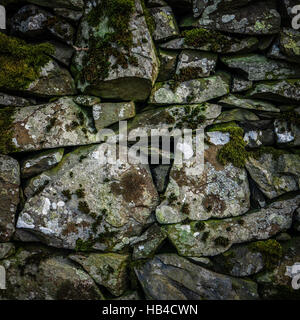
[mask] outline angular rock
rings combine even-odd
[[[226,276],[210,271],[194,264],[185,259],[174,254],[162,254],[156,256],[141,267],[136,267],[135,271],[146,295],[147,299],[156,300],[243,300],[241,299],[251,300],[258,299],[257,285],[253,282]]]
[[[285,28],[283,28],[280,34],[280,38],[279,43],[281,50],[283,54],[289,57],[294,61],[300,63],[300,32],[293,29]]]
[[[192,80],[178,83],[173,81],[158,83],[157,82],[153,89],[149,101],[150,104],[168,105],[169,104],[191,104],[200,103],[214,99],[220,97],[229,93],[229,85],[228,81],[219,75],[210,77]]]
[[[273,104],[265,101],[254,99],[247,99],[241,96],[231,94],[223,98],[218,102],[221,103],[225,106],[230,107],[230,108],[235,107],[253,110],[261,111],[276,112],[280,112],[280,109],[276,108],[277,107]]]
[[[155,28],[152,34],[154,41],[165,41],[175,37],[179,35],[179,31],[176,20],[173,13],[172,8],[168,6],[164,6],[166,7],[158,7],[149,9],[149,12],[153,18],[155,26]]]
[[[251,37],[243,39],[239,39],[228,36],[223,35],[224,39],[222,43],[215,40],[212,34],[211,37],[205,38],[205,42],[196,46],[194,45],[189,45],[185,39],[186,38],[180,38],[171,40],[166,43],[160,44],[160,47],[164,49],[173,50],[191,49],[204,51],[208,51],[216,53],[242,53],[251,52],[257,49],[259,42],[257,38]]]
[[[91,277],[86,273],[76,266],[69,260],[62,256],[52,255],[52,252],[43,247],[33,246],[27,246],[17,250],[16,254],[0,261],[0,265],[5,266],[7,278],[6,285],[7,289],[0,291],[0,299],[17,300],[102,300],[104,298]]]
[[[264,264],[263,255],[259,252],[251,250],[250,246],[246,245],[238,245],[231,248],[231,249],[221,254],[211,258],[213,262],[213,270],[217,272],[224,273],[236,277],[243,277],[250,276],[259,272],[264,268]]]
[[[100,98],[93,96],[84,95],[81,95],[74,97],[73,101],[77,104],[81,106],[88,107],[93,107],[95,105],[100,103]]]
[[[30,105],[31,102],[27,99],[21,97],[9,95],[5,93],[0,93],[0,107],[25,107],[29,105]]]
[[[133,260],[144,259],[148,258],[155,254],[155,253],[162,243],[167,237],[166,232],[162,229],[156,224],[154,224],[144,232],[133,244],[133,251],[132,258]]]
[[[177,63],[178,53],[170,51],[160,50],[159,49],[160,64],[159,73],[157,79],[157,81],[164,81],[171,80],[175,75],[176,67]]]
[[[12,255],[15,251],[15,247],[13,243],[0,243],[0,260],[3,259],[4,259]]]
[[[50,169],[55,166],[61,161],[64,154],[64,150],[65,149],[61,148],[60,149],[56,149],[43,152],[36,155],[23,160],[22,159],[21,168],[21,174],[22,178],[29,178],[33,176],[37,175],[46,170]]]
[[[274,202],[267,207],[258,211],[248,213],[240,217],[217,220],[211,220],[203,222],[194,222],[183,224],[177,224],[165,226],[169,238],[176,248],[179,254],[183,256],[201,257],[204,256],[214,256],[222,253],[228,250],[232,245],[257,240],[264,240],[273,236],[282,231],[289,229],[292,225],[293,215],[295,211],[300,205],[300,195],[292,199]]]
[[[245,79],[241,77],[237,76],[235,77],[233,77],[232,83],[231,92],[236,93],[237,93],[241,92],[246,91],[252,88],[253,84],[253,82]]]
[[[241,215],[248,211],[250,207],[249,188],[246,171],[235,167],[231,164],[224,166],[217,161],[217,155],[220,147],[213,145],[205,147],[204,159],[205,163],[203,172],[201,172],[199,165],[194,159],[188,159],[184,160],[182,165],[173,164],[170,174],[169,183],[165,195],[165,200],[156,208],[156,216],[159,223],[164,224],[177,223],[185,220],[188,218],[192,220],[206,220],[210,218],[222,218]]]
[[[79,10],[83,9],[84,5],[84,0],[53,0],[49,2],[50,1],[44,0],[29,0],[26,2],[32,3],[37,5],[42,6],[53,8],[66,8],[70,9]]]
[[[176,70],[176,77],[178,80],[185,81],[193,79],[210,76],[215,70],[218,58],[216,54],[197,52],[199,51],[185,50],[179,55],[179,59]]]
[[[280,145],[298,146],[300,145],[300,129],[299,124],[297,127],[297,124],[290,121],[280,120],[278,120],[278,119],[274,121],[274,127],[276,138],[276,142]]]
[[[270,146],[274,144],[275,142],[275,137],[273,129],[266,129],[262,130],[262,129],[251,128],[250,129],[248,125],[248,129],[245,131],[244,140],[249,148],[257,148],[263,146]],[[249,123],[246,124],[249,125]]]
[[[8,242],[11,238],[15,230],[15,216],[18,204],[19,204],[20,171],[18,161],[8,156],[0,155],[0,242]]]
[[[215,123],[227,122],[236,121],[256,121],[260,119],[257,115],[252,112],[248,110],[244,109],[230,109],[232,110],[225,111],[224,110],[218,118],[217,118]]]
[[[274,151],[270,150],[268,154],[268,150],[260,156],[256,158],[252,157],[249,157],[246,163],[246,167],[251,177],[257,184],[261,191],[270,199],[274,198],[287,192],[299,190],[300,183],[300,156],[295,154],[290,154],[274,149]]]
[[[80,264],[87,273],[93,278],[96,283],[105,287],[115,296],[119,296],[124,293],[127,288],[127,268],[129,260],[129,256],[112,253],[103,254],[93,253],[88,254],[82,254],[70,255],[69,258],[74,261]]]
[[[246,76],[248,80],[254,81],[269,80],[290,79],[295,78],[299,78],[300,72],[300,67],[298,67],[288,63],[269,59],[262,55],[252,54],[247,55],[233,56],[222,57],[221,60],[225,65],[236,70]]]
[[[241,8],[236,8],[232,7],[226,10],[218,11],[214,12],[211,14],[202,15],[199,20],[193,23],[192,26],[197,27],[205,27],[211,29],[232,33],[255,35],[266,35],[279,33],[281,21],[280,15],[276,10],[276,4],[274,0],[260,1]]]
[[[119,121],[125,120],[135,117],[135,106],[134,102],[122,102],[120,103],[98,103],[93,106],[93,116],[96,129],[100,130],[113,124]]]
[[[72,99],[65,97],[51,103],[23,108],[14,108],[10,123],[6,124],[7,130],[7,136],[3,141],[1,147],[9,151],[10,145],[14,146],[14,151],[31,151],[68,146],[84,145],[94,143],[100,141],[99,137],[93,133],[93,129],[90,125],[91,121],[86,111],[82,108],[74,103]]]
[[[270,82],[265,82],[257,83],[254,88],[249,91],[248,96],[252,98],[259,98],[275,101],[287,102],[296,101],[300,101],[300,79],[289,79],[287,80],[276,81]]]
[[[43,36],[47,33],[64,42],[72,45],[75,31],[71,24],[34,5],[26,5],[19,10],[12,18],[12,29],[13,33],[19,34],[24,37],[34,38]]]
[[[280,46],[279,39],[276,39],[273,43],[268,52],[267,53],[267,57],[272,59],[283,60],[294,63],[298,63],[297,58],[285,55],[283,53],[280,48]]]
[[[35,177],[36,185],[43,179],[48,182],[44,189],[40,187],[37,194],[28,199],[23,210],[18,217],[17,228],[28,231],[40,237],[41,241],[51,246],[86,251],[93,249],[104,251],[118,251],[129,245],[132,240],[139,236],[147,225],[151,213],[158,203],[158,195],[152,180],[148,165],[132,165],[118,158],[113,165],[107,162],[113,162],[108,143],[80,148],[66,155],[58,166]]]
[[[119,30],[115,30],[109,23],[108,11],[104,10],[103,15],[99,13],[103,2],[108,0],[98,0],[96,1],[89,1],[86,7],[84,16],[79,27],[79,32],[76,45],[79,48],[74,57],[72,68],[77,80],[77,86],[82,92],[110,99],[118,99],[128,101],[141,101],[147,98],[156,79],[158,74],[158,61],[155,53],[155,49],[146,22],[140,0],[135,0],[132,14],[129,12],[121,13],[127,10],[126,4],[122,4],[123,9],[110,7],[110,10],[114,10],[115,15],[124,15],[129,17],[128,26]],[[112,37],[122,37],[116,41],[104,40],[108,37],[108,33]],[[122,43],[119,45],[115,42]]]

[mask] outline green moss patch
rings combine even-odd
[[[0,154],[6,154],[18,151],[16,147],[13,143],[12,141],[13,137],[13,130],[12,125],[14,118],[14,108],[8,107],[6,108],[0,109]]]
[[[41,69],[50,59],[49,55],[54,53],[54,49],[52,45],[45,43],[37,45],[32,45],[28,44],[22,40],[15,38],[6,36],[5,34],[0,33],[0,63],[1,67],[0,72],[0,88],[15,89],[26,89],[30,83],[38,78]]]

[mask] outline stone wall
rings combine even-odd
[[[286,268],[300,261],[300,31],[292,28],[294,0],[93,0],[26,0],[0,0],[7,10],[7,29],[0,34],[0,265],[6,268],[7,290],[0,290],[0,299],[141,299],[218,300],[241,299],[299,299],[299,291],[293,289]],[[196,164],[187,161],[179,166],[173,162],[174,154],[168,152],[171,164],[143,164],[121,163],[118,154],[114,163],[100,161],[103,143],[100,132],[107,128],[119,133],[117,123],[127,119],[129,129],[205,129],[204,172],[199,172]],[[167,155],[161,150],[150,149],[150,154]]]

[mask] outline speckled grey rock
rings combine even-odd
[[[91,120],[85,110],[73,102],[72,98],[65,97],[51,103],[23,108],[17,108],[14,110],[13,119],[11,124],[12,128],[12,138],[7,142],[13,143],[18,151],[28,151],[62,147],[65,146],[72,146],[89,144],[101,141],[93,131],[94,130],[91,126]]]
[[[233,76],[232,83],[231,92],[233,93],[237,93],[241,92],[246,91],[252,88],[253,84],[253,81],[250,81],[239,76],[235,76],[234,78]]]
[[[245,109],[230,109],[232,110],[224,111],[222,112],[220,116],[216,119],[215,123],[229,122],[234,121],[256,121],[261,119],[257,116],[257,115],[250,111]]]
[[[19,34],[24,37],[32,38],[40,36],[45,36],[45,33],[49,33],[56,38],[68,44],[73,44],[75,29],[66,21],[57,17],[50,13],[34,5],[26,5],[19,10],[12,18],[12,31],[17,34]]]
[[[183,50],[179,56],[179,58],[176,70],[176,77],[182,81],[185,81],[198,78],[210,76],[215,70],[218,58],[216,54],[206,53],[196,51],[188,50]]]
[[[30,105],[31,101],[22,97],[15,96],[4,93],[0,93],[0,107],[24,107]]]
[[[194,222],[182,224],[176,224],[165,226],[169,238],[176,248],[179,254],[183,256],[201,257],[202,256],[214,256],[225,252],[234,244],[244,243],[255,240],[264,240],[273,236],[282,231],[289,229],[292,226],[293,214],[300,204],[300,195],[292,199],[274,202],[269,206],[258,211],[250,212],[240,217],[230,218],[218,220],[210,220],[202,222]]]
[[[103,296],[93,280],[89,275],[65,257],[59,255],[44,247],[28,245],[18,249],[16,254],[0,261],[0,265],[5,266],[7,278],[6,284],[7,290],[0,290],[0,299],[17,300],[103,300]]]
[[[269,82],[260,82],[255,85],[253,89],[248,92],[248,97],[254,98],[265,99],[275,101],[287,102],[296,101],[300,101],[300,79],[288,79],[290,80],[285,80]]]
[[[165,41],[175,37],[179,35],[179,31],[176,20],[173,13],[172,8],[168,6],[164,6],[166,7],[158,7],[149,9],[149,12],[153,18],[155,26],[155,28],[152,34],[154,41]]]
[[[242,96],[240,96],[231,94],[227,96],[222,98],[219,102],[220,103],[227,107],[231,108],[236,107],[246,109],[261,111],[276,112],[280,112],[280,108],[279,110],[274,104],[262,100],[252,99],[247,99]]]
[[[119,296],[125,292],[128,286],[127,269],[129,261],[129,255],[124,255],[112,253],[103,254],[95,253],[91,253],[87,254],[81,253],[81,254],[71,255],[68,257],[72,260],[80,264],[87,273],[93,278],[96,283],[105,287],[115,296]]]
[[[199,26],[213,29],[232,33],[256,35],[262,35],[275,34],[279,32],[281,20],[279,13],[276,10],[276,3],[272,0],[268,0],[262,2],[262,1],[239,8],[230,7],[229,9],[219,12],[217,11],[210,14],[208,12],[202,16],[191,25],[199,27]]]
[[[55,166],[61,161],[64,154],[64,150],[65,149],[61,148],[60,149],[56,149],[43,152],[38,154],[34,156],[29,157],[21,161],[21,174],[22,178],[29,178],[35,175],[37,175],[46,170],[50,169]]]
[[[266,152],[256,159],[252,157],[249,157],[246,163],[246,167],[251,177],[257,184],[262,192],[270,199],[274,198],[287,192],[299,190],[300,183],[300,156],[295,154],[288,154],[288,153],[277,156]]]
[[[211,260],[213,263],[213,270],[217,272],[228,274],[235,277],[243,277],[250,276],[259,272],[264,268],[264,264],[263,255],[259,252],[251,250],[251,247],[247,245],[236,245],[229,250],[221,254],[211,258]]]
[[[81,106],[88,107],[92,107],[97,104],[101,101],[99,97],[84,95],[79,95],[75,97],[74,96],[73,100],[75,103]]]
[[[241,215],[248,211],[250,207],[249,188],[246,171],[235,167],[231,164],[224,166],[217,161],[217,154],[220,147],[215,145],[205,146],[204,161],[205,159],[204,171],[200,170],[200,164],[193,158],[184,159],[182,165],[173,164],[170,174],[169,183],[165,195],[165,200],[156,208],[156,217],[159,223],[164,224],[178,223],[187,219],[194,220],[206,220],[210,218],[223,218]],[[211,138],[210,143],[214,142]]]
[[[198,266],[179,256],[174,254],[159,254],[142,266],[134,268],[146,295],[147,299],[154,300],[240,300],[244,299],[251,300],[258,298],[257,287],[254,282],[226,276],[210,271],[200,266]]]
[[[6,242],[10,240],[15,230],[15,216],[18,204],[19,204],[19,197],[20,175],[20,171],[18,161],[8,156],[0,155],[0,242]]]
[[[212,35],[212,41],[208,40],[207,43],[196,47],[194,46],[187,45],[184,38],[180,38],[174,39],[160,45],[161,48],[166,49],[173,50],[188,49],[192,49],[204,51],[208,51],[218,53],[242,53],[251,52],[257,49],[259,42],[257,38],[251,37],[243,39],[239,39],[229,36],[225,36],[227,40],[226,44],[220,43],[217,47],[214,40]]]
[[[170,80],[174,77],[176,69],[178,54],[179,53],[175,52],[164,50],[159,50],[160,64],[159,72],[158,76],[157,81],[165,81]]]
[[[158,224],[154,224],[144,232],[137,240],[133,242],[133,251],[132,258],[133,260],[144,259],[148,258],[155,254],[155,253],[158,249],[162,243],[167,237],[165,230],[163,230]]]
[[[76,76],[78,89],[83,93],[90,94],[110,99],[116,99],[128,101],[132,100],[139,101],[147,99],[149,94],[158,74],[158,60],[156,56],[155,49],[146,22],[140,0],[135,0],[135,10],[130,20],[129,25],[133,39],[133,46],[129,51],[130,55],[123,53],[129,60],[126,67],[122,67],[114,56],[110,56],[109,61],[108,75],[103,75],[103,80],[95,79],[86,79],[84,69],[89,63],[89,54],[88,50],[82,50],[76,51],[72,66],[73,72]],[[101,5],[101,0],[87,2],[84,17],[82,18],[77,39],[76,46],[80,48],[87,48],[91,45],[92,37],[98,37],[103,38],[106,34],[112,32],[107,26],[107,18],[106,20],[99,16],[99,23],[97,27],[92,27],[88,22],[88,15],[93,9],[93,5]],[[97,69],[97,64],[93,61],[93,66]],[[135,63],[131,63],[131,58],[135,59]],[[102,33],[97,32],[100,26]]]
[[[279,42],[280,48],[284,55],[288,56],[289,57],[294,61],[300,63],[300,32],[293,29],[287,28],[283,28],[280,34],[280,38]]]
[[[149,103],[154,104],[164,105],[179,104],[191,104],[200,103],[214,99],[220,97],[229,93],[229,82],[225,79],[219,75],[206,78],[196,79],[188,81],[182,82],[177,83],[173,81],[158,83],[154,86],[149,99]]]
[[[89,250],[93,248],[99,250],[119,251],[130,244],[134,239],[142,233],[143,229],[147,226],[150,215],[158,203],[158,195],[152,180],[151,174],[147,165],[132,165],[118,158],[115,164],[108,163],[108,159],[112,160],[106,144],[80,148],[66,155],[58,166],[33,179],[32,186],[38,186],[41,181],[48,181],[47,185],[43,188],[39,187],[39,192],[28,199],[18,219],[17,228],[28,231],[40,237],[41,241],[51,246],[81,250]]]
[[[263,55],[253,54],[247,54],[249,55],[229,56],[220,58],[222,62],[230,68],[234,69],[240,72],[246,76],[248,80],[254,81],[269,80],[274,80],[294,78],[299,78],[300,72],[300,67],[284,62],[279,61],[275,60],[271,60],[267,58]]]
[[[111,102],[113,103],[98,103],[93,106],[93,117],[96,129],[100,130],[113,124],[119,121],[126,120],[135,117],[135,106],[134,102],[125,102],[117,103]]]

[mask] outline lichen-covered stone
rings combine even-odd
[[[167,237],[165,230],[163,230],[158,224],[154,224],[144,232],[133,244],[133,251],[132,258],[133,260],[144,259],[148,258],[154,255],[162,243]]]
[[[96,283],[105,287],[115,296],[119,296],[123,294],[127,288],[128,285],[127,270],[129,259],[129,255],[124,255],[112,253],[103,254],[95,253],[91,253],[87,254],[81,253],[82,254],[70,255],[69,258],[80,264],[87,273],[93,278]]]
[[[294,198],[275,202],[264,208],[258,211],[250,212],[240,217],[229,218],[218,220],[211,220],[203,222],[199,226],[199,222],[195,222],[165,226],[170,240],[174,245],[180,255],[185,256],[197,257],[206,256],[214,256],[222,253],[228,250],[232,245],[257,240],[264,240],[269,238],[284,230],[288,229],[292,226],[293,214],[300,204],[300,196]]]
[[[298,122],[292,122],[298,120],[291,118],[293,119],[288,120],[280,119],[276,119],[274,122],[274,129],[276,137],[276,142],[280,145],[296,146],[296,147],[300,145],[300,128],[299,124],[296,123]],[[299,110],[300,112],[300,108],[298,108],[298,117],[300,117]],[[297,113],[295,113],[295,118],[297,115]]]
[[[166,7],[158,7],[149,9],[149,11],[154,20],[155,27],[152,36],[155,42],[156,41],[165,41],[175,37],[179,35],[179,31],[176,20],[173,13],[172,8],[168,6],[164,6]]]
[[[75,103],[81,106],[88,107],[92,107],[97,104],[101,101],[99,97],[84,95],[79,95],[75,97],[74,96],[73,100]]]
[[[118,158],[115,164],[110,164],[111,154],[107,144],[80,148],[66,155],[58,166],[42,174],[34,179],[31,186],[38,185],[37,194],[29,197],[18,219],[17,228],[28,231],[40,237],[41,241],[51,246],[87,251],[92,248],[104,251],[118,251],[129,245],[140,234],[147,225],[151,213],[158,203],[158,195],[152,180],[148,165],[133,165]],[[39,186],[40,181],[45,183]]]
[[[252,98],[266,99],[268,100],[286,102],[296,101],[300,101],[300,79],[289,79],[287,80],[276,81],[270,82],[261,82],[256,84],[253,89],[248,92],[248,96]]]
[[[100,130],[113,124],[119,121],[125,120],[135,117],[135,106],[134,102],[122,102],[120,103],[98,103],[93,106],[93,117],[96,129]]]
[[[221,61],[230,68],[234,69],[246,76],[248,80],[254,81],[269,80],[289,79],[294,78],[299,78],[300,72],[300,67],[284,62],[275,60],[271,60],[267,58],[263,55],[254,54],[250,54],[246,55],[221,57]]]
[[[152,91],[149,101],[149,103],[154,104],[164,105],[173,104],[193,104],[200,103],[214,99],[220,97],[229,93],[229,85],[228,81],[221,76],[217,75],[206,78],[196,79],[188,81],[182,82],[176,82],[172,81],[160,83],[156,83]]]
[[[222,112],[220,116],[216,119],[215,123],[227,122],[236,121],[256,121],[260,119],[257,115],[250,111],[245,109],[230,109],[232,110],[224,111]]]
[[[10,126],[10,133],[4,141],[5,144],[14,144],[16,151],[26,151],[37,150],[67,146],[72,146],[89,144],[94,143],[100,140],[93,131],[90,118],[85,110],[73,102],[72,98],[65,97],[48,104],[29,106],[25,108],[14,108]]]
[[[275,136],[273,128],[268,120],[264,120],[262,121],[258,121],[253,123],[243,122],[241,124],[243,127],[245,132],[244,136],[244,140],[247,144],[247,147],[252,148],[257,148],[263,146],[269,146],[274,145],[275,141]]]
[[[217,54],[205,53],[196,51],[188,50],[183,50],[179,56],[179,58],[176,70],[176,78],[182,81],[185,81],[198,78],[210,76],[215,70],[217,62]]]
[[[253,85],[253,81],[250,81],[239,76],[235,76],[234,78],[233,76],[232,83],[231,92],[234,93],[239,93],[251,89]]]
[[[261,1],[239,8],[231,7],[225,10],[212,12],[211,14],[208,12],[200,17],[199,19],[192,23],[192,26],[200,27],[199,26],[221,31],[233,33],[255,35],[265,35],[278,33],[280,29],[281,19],[279,14],[276,10],[276,3],[272,0],[268,0],[266,1]]]
[[[257,184],[262,192],[270,199],[274,198],[287,192],[299,190],[300,183],[300,156],[295,154],[281,153],[277,149],[278,154],[267,151],[257,158],[249,157],[246,163],[246,167],[251,177]]]
[[[280,109],[276,108],[277,107],[273,104],[262,100],[254,99],[247,99],[241,96],[231,94],[227,96],[222,98],[219,102],[220,103],[227,107],[231,107],[229,108],[236,107],[246,109],[261,111],[276,112],[280,112]]]
[[[56,149],[43,152],[36,155],[23,160],[21,164],[21,174],[22,178],[29,178],[35,175],[37,175],[46,170],[50,169],[55,166],[61,161],[64,154],[64,150],[65,149],[61,148],[60,149]]]
[[[151,260],[147,262],[142,266],[134,268],[140,282],[148,299],[153,300],[243,300],[241,299],[253,300],[258,298],[257,287],[253,281],[239,279],[222,275],[208,270],[200,266],[198,266],[181,257],[174,254],[162,254],[156,256]]]
[[[8,156],[0,155],[0,242],[6,242],[10,240],[15,230],[15,216],[18,204],[19,204],[20,171],[18,161]]]
[[[128,101],[132,100],[139,101],[147,99],[149,94],[158,74],[158,62],[155,51],[143,12],[140,0],[134,0],[131,13],[125,13],[125,18],[117,7],[108,7],[116,14],[114,24],[118,18],[123,20],[129,18],[128,25],[118,30],[112,29],[111,25],[109,25],[110,19],[107,15],[105,7],[113,5],[105,0],[98,0],[87,2],[84,16],[81,21],[76,46],[83,49],[76,52],[73,63],[72,68],[77,80],[77,86],[80,91],[89,94],[111,99],[118,99]],[[116,41],[107,41],[105,37],[122,37]],[[118,42],[122,44],[126,44],[126,48],[117,44]],[[102,14],[97,13],[103,8]],[[126,32],[122,35],[115,33]],[[124,2],[123,6],[127,6]]]
[[[0,107],[24,107],[30,105],[31,101],[27,99],[20,97],[11,95],[4,93],[0,93]]]
[[[185,220],[188,218],[192,220],[206,220],[212,217],[219,218],[223,218],[231,216],[238,216],[248,211],[250,207],[249,188],[246,171],[244,169],[236,168],[231,164],[224,166],[219,163],[217,159],[218,150],[221,148],[213,144],[212,146],[206,146],[204,155],[205,163],[204,171],[200,171],[200,164],[194,159],[185,158],[182,165],[173,165],[170,174],[170,180],[165,195],[165,200],[160,204],[156,210],[156,215],[158,222],[164,224],[177,223]],[[214,141],[210,140],[211,144]]]
[[[27,246],[18,248],[16,254],[0,261],[0,265],[6,269],[6,274],[7,278],[6,285],[7,289],[0,291],[0,299],[17,300],[100,300],[105,299],[91,277],[65,257],[44,247],[27,245]]]
[[[300,63],[300,32],[293,29],[287,28],[283,28],[280,34],[280,37],[279,44],[282,51],[285,55],[293,59],[293,61]]]

